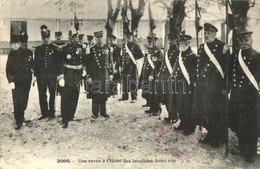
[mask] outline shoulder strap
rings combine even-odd
[[[168,51],[170,50],[167,50],[165,56],[165,60],[166,66],[170,74],[174,71],[173,70],[168,57]]]
[[[182,52],[179,52],[179,56],[178,59],[180,67],[181,70],[185,78],[188,83],[189,86],[191,82],[190,80],[190,77],[184,64],[182,57]]]
[[[128,47],[126,42],[125,46],[126,50],[126,51],[129,55],[133,63],[136,65],[136,61],[132,53]]]
[[[211,62],[212,60],[213,63],[216,67],[220,73],[223,79],[224,79],[224,73],[222,68],[217,60],[214,55],[213,55],[208,47],[207,43],[204,43],[204,47],[205,51],[209,58]]]
[[[149,54],[148,53],[147,58],[148,62],[152,68],[153,70],[155,66],[152,60],[151,59],[151,55]]]
[[[239,63],[242,69],[250,81],[259,93],[260,93],[260,89],[258,84],[255,78],[252,73],[251,73],[249,69],[246,65],[242,57],[242,51],[240,48],[238,55],[238,57]]]

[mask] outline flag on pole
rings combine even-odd
[[[150,4],[149,2],[149,7],[148,11],[149,15],[149,20],[150,32],[154,32],[153,31],[156,27],[155,21],[152,13]]]
[[[121,16],[122,14],[123,25],[123,29],[124,33],[129,32],[130,32],[129,25],[129,20],[127,16],[127,5],[126,3],[122,9]]]
[[[79,29],[79,23],[78,19],[76,15],[76,11],[74,14],[74,27],[77,32]]]
[[[182,23],[186,15],[185,12],[185,1],[183,0],[177,0],[179,1],[174,1],[173,7],[172,16],[170,19],[170,31],[178,31],[176,32],[181,33],[182,29]]]
[[[200,8],[198,5],[197,0],[196,1],[195,8],[196,16],[195,20],[196,30],[197,32],[201,32],[199,31],[202,30],[203,26],[203,22],[201,17]]]

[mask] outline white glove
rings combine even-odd
[[[112,81],[113,79],[113,75],[110,75],[109,77],[109,81]]]
[[[87,73],[86,70],[83,70],[82,75],[82,77],[85,77]]]
[[[62,87],[66,86],[65,85],[65,80],[64,79],[60,79],[59,81],[59,85]]]
[[[87,83],[91,84],[92,82],[92,78],[90,77],[87,78]]]
[[[149,76],[149,78],[148,79],[150,83],[154,78],[153,76]]]
[[[9,83],[9,85],[11,89],[15,89],[15,85],[14,82],[10,82],[12,83]]]

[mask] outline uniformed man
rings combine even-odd
[[[109,35],[108,38],[108,42],[110,49],[111,54],[112,52],[113,58],[113,71],[114,69],[113,75],[113,79],[111,84],[110,85],[110,89],[111,93],[109,94],[113,95],[113,96],[118,94],[117,88],[117,84],[121,82],[121,78],[119,70],[120,65],[121,55],[121,49],[116,43],[116,36],[114,35]]]
[[[122,99],[118,99],[121,101],[129,100],[128,99],[129,91],[131,94],[131,103],[135,103],[137,99],[138,77],[137,64],[137,63],[139,59],[143,58],[143,54],[141,50],[139,45],[137,43],[133,42],[133,33],[131,32],[125,32],[124,37],[125,35],[126,42],[123,46],[122,57],[122,70],[123,88],[123,92]]]
[[[78,44],[78,33],[75,31],[71,30],[69,33],[70,41],[64,49],[63,56],[63,62],[64,64],[59,76],[58,75],[59,83],[60,87],[61,85],[61,108],[62,124],[62,128],[67,128],[69,120],[70,121],[77,121],[78,119],[74,118],[78,102],[79,94],[79,87],[82,81],[82,77],[86,76],[86,56],[84,52],[83,51],[82,45]]]
[[[87,41],[86,46],[87,44],[86,50],[86,54],[89,54],[90,52],[90,48],[94,46],[95,43],[93,41],[94,36],[92,35],[87,35]]]
[[[55,48],[55,52],[54,52],[56,56],[57,60],[58,72],[60,72],[63,66],[63,49],[66,45],[66,43],[62,41],[62,33],[61,31],[57,31],[56,33],[55,31],[55,36],[56,42],[55,40],[52,44]],[[60,90],[58,86],[57,88],[57,93],[59,93],[59,89]]]
[[[229,114],[230,120],[230,128],[237,134],[238,140],[238,144],[240,153],[244,156],[247,161],[251,162],[255,159],[257,151],[257,139],[260,134],[259,125],[260,127],[260,120],[259,116],[260,108],[260,91],[259,87],[260,81],[260,54],[252,48],[252,42],[253,44],[252,35],[253,32],[240,32],[238,36],[240,47],[239,51],[236,51],[232,57],[230,67],[232,68],[230,72],[230,83],[231,89],[230,104],[229,108],[230,112]]]
[[[58,67],[57,60],[57,56],[55,53],[55,47],[51,44],[50,43],[50,29],[49,31],[46,25],[42,25],[41,28],[41,33],[43,44],[39,46],[37,46],[35,50],[34,69],[34,75],[36,76],[37,80],[39,96],[39,100],[41,113],[42,114],[39,120],[41,120],[47,117],[52,118],[56,117],[55,116],[55,96],[57,79]],[[49,101],[48,103],[47,96],[47,88],[49,92]]]
[[[225,97],[225,70],[227,53],[228,47],[222,42],[215,38],[218,31],[216,27],[209,23],[204,23],[204,35],[205,43],[200,45],[198,52],[198,60],[197,67],[196,84],[194,96],[193,108],[193,118],[196,122],[195,123],[203,126],[208,130],[207,136],[200,142],[211,145],[214,147],[218,147],[224,144],[226,139],[225,134]]]
[[[155,79],[149,81],[149,77],[150,75],[153,77],[158,74],[161,64],[163,56],[163,54],[159,48],[156,44],[157,38],[156,34],[149,33],[147,37],[148,46],[147,47],[147,51],[144,62],[142,72],[142,80],[141,84],[143,84],[142,91],[142,95],[146,100],[150,108],[150,109],[145,111],[146,113],[150,113],[155,116],[158,115],[158,112],[160,109],[157,95],[157,91],[155,83]],[[143,88],[143,87],[147,86],[148,90]],[[144,84],[148,82],[149,86]]]
[[[8,80],[10,86],[12,90],[13,101],[14,111],[14,117],[16,122],[16,126],[15,129],[17,130],[21,128],[22,124],[26,121],[24,117],[24,111],[26,110],[28,102],[28,98],[31,85],[32,78],[33,60],[33,53],[31,50],[27,49],[27,45],[28,37],[26,32],[22,30],[18,39],[13,43],[18,43],[19,47],[18,49],[10,51],[8,55],[7,63],[6,68],[6,76]]]
[[[88,55],[87,68],[88,72],[87,77],[87,81],[89,85],[90,85],[89,90],[88,98],[92,99],[92,113],[93,113],[92,117],[93,119],[97,119],[99,114],[103,117],[105,118],[109,118],[109,115],[107,113],[106,106],[106,102],[109,96],[109,84],[110,82],[113,78],[113,56],[109,51],[109,47],[103,44],[103,31],[99,31],[94,33],[96,44],[92,47],[90,49],[90,54]]]
[[[179,117],[181,121],[179,126],[175,130],[184,130],[184,135],[188,135],[194,132],[195,130],[194,126],[191,123],[191,111],[193,100],[194,85],[196,76],[197,57],[190,47],[190,41],[192,37],[188,35],[180,35],[180,39],[179,48],[180,51],[176,61],[173,67],[172,78],[173,76],[172,87],[173,91],[170,94],[170,100],[169,104],[170,109],[170,113],[173,113],[175,117],[179,114]]]
[[[169,77],[170,77],[173,70],[172,69],[178,55],[178,41],[179,37],[178,34],[173,33],[169,33],[167,36],[169,43],[169,49],[167,50],[166,51],[162,60],[162,64],[161,64],[159,72],[156,76],[156,80],[158,96],[158,100],[161,108],[161,104],[165,105],[168,113],[168,117],[165,118],[166,123],[167,122],[171,122],[173,123],[177,121],[177,117],[172,117],[169,108],[169,103],[168,101],[170,92],[169,89]],[[151,76],[150,79],[152,79],[155,77]]]

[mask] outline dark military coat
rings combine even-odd
[[[134,78],[138,78],[134,76],[136,76],[136,66],[133,62],[129,55],[126,51],[125,44],[123,46],[123,52],[121,64],[122,66],[122,74],[133,75],[133,77]],[[136,60],[139,59],[143,58],[143,54],[139,46],[139,45],[134,42],[128,42],[127,44],[129,49],[132,53],[134,57]]]
[[[64,52],[63,48],[67,45],[63,42],[61,41],[55,41],[57,42],[53,42],[52,45],[53,45],[55,50],[55,54],[57,58],[58,73],[59,72],[60,72],[63,66],[63,50]]]
[[[196,122],[204,125],[208,130],[212,128],[219,128],[224,127],[225,113],[225,96],[223,93],[226,87],[225,84],[225,79],[223,79],[220,73],[214,64],[210,61],[209,57],[206,53],[204,48],[204,44],[199,46],[198,55],[198,59],[196,81],[196,85],[194,94],[193,107],[193,113],[194,117],[193,118]],[[226,61],[227,55],[223,53],[224,43],[216,39],[212,43],[208,44],[209,50],[212,52],[219,63],[224,73],[226,69]]]
[[[244,72],[239,62],[238,57],[238,51],[231,57],[230,68],[230,84],[231,94],[229,107],[230,113],[229,112],[230,122],[230,128],[234,131],[240,136],[249,138],[257,136],[257,134],[260,135],[259,126],[260,128],[260,97],[258,92]],[[260,82],[260,54],[256,51],[252,49],[247,50],[242,50],[242,57],[246,65],[258,83],[259,86]]]
[[[108,47],[104,45],[102,46],[95,45],[91,48],[90,49],[90,54],[86,57],[88,57],[87,62],[87,71],[88,75],[92,80],[93,84],[90,84],[88,88],[88,98],[97,99],[107,99],[110,93],[109,88],[109,75],[113,75],[113,57],[111,53],[109,51],[109,47]]]
[[[150,87],[147,85],[149,81],[149,79],[148,81],[150,75],[154,77],[154,76],[158,74],[161,64],[163,56],[163,55],[159,47],[155,46],[154,48],[150,47],[147,47],[147,50],[145,54],[144,60],[141,77],[140,82],[141,82],[140,84],[142,88],[146,86],[150,88],[150,92],[153,91],[153,86],[155,85],[149,85]],[[149,94],[149,90],[143,89],[142,96],[143,98],[147,98]],[[150,55],[151,61],[152,61],[154,65],[154,70],[152,67],[149,63],[148,60],[148,55]]]
[[[33,53],[31,50],[22,48],[19,48],[19,49],[11,51],[9,52],[6,68],[6,75],[9,83],[13,82],[16,83],[31,82],[32,77],[33,61]]]
[[[166,104],[168,103],[169,95],[169,78],[171,75],[171,74],[168,69],[166,65],[166,61],[165,60],[166,54],[165,54],[162,60],[162,61],[159,72],[156,76],[156,80],[159,82],[157,83],[158,89],[157,87],[158,94],[158,98],[160,103]],[[171,66],[172,68],[174,64],[178,55],[178,50],[176,46],[170,46],[168,52],[168,58]]]
[[[119,69],[120,65],[120,60],[122,59],[121,56],[121,48],[115,44],[112,44],[111,47],[113,48],[112,51],[111,50],[110,48],[111,53],[112,52],[113,56],[113,60],[114,66],[113,64],[115,71],[116,69],[118,73],[114,74],[113,80],[116,81],[114,80],[119,80],[121,78],[120,75]]]
[[[35,51],[34,66],[34,70],[35,76],[43,78],[55,78],[57,75],[58,71],[57,56],[55,53],[55,47],[51,44],[43,44],[41,45],[36,47]]]
[[[82,45],[69,43],[65,48],[64,46],[63,57],[63,63],[64,65],[60,73],[60,74],[64,74],[65,86],[66,87],[78,87],[79,85],[82,81],[82,73],[85,68],[86,70],[86,55],[83,50]]]

